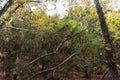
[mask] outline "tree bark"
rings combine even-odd
[[[115,64],[113,57],[114,51],[112,40],[111,40],[109,32],[108,27],[106,23],[103,11],[101,6],[99,0],[94,0],[95,5],[97,10],[97,12],[99,19],[101,28],[105,42],[105,47],[107,47],[111,49],[109,50],[106,49],[106,56],[107,54],[106,58],[107,64],[109,68],[110,74],[111,72],[112,80],[120,80],[118,71]]]

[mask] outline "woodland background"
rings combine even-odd
[[[30,5],[33,6],[42,3],[42,1],[22,0],[10,0],[12,4],[10,5],[8,4],[6,9],[1,8],[0,15],[1,15],[0,22],[0,70],[1,80],[3,76],[6,80],[85,80],[83,79],[92,80],[113,80],[109,70],[109,66],[105,65],[107,64],[106,55],[107,57],[106,51],[111,51],[111,47],[105,46],[105,42],[104,37],[102,33],[101,27],[98,15],[94,4],[88,0],[82,0],[84,6],[79,5],[76,3],[71,3],[67,0],[71,5],[75,4],[77,6],[70,7],[67,12],[68,14],[62,18],[58,15],[53,15],[51,16],[46,13],[46,8],[40,7],[36,9],[31,9]],[[100,1],[103,11],[106,22],[113,45],[114,51],[113,58],[115,65],[119,73],[120,65],[120,15],[119,11],[116,11],[108,5],[112,1],[104,0],[105,1]],[[54,0],[50,0],[48,1],[55,2]]]

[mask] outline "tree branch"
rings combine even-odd
[[[17,70],[18,73],[21,73],[24,69],[25,71],[25,67],[26,68],[30,65],[31,65],[42,58],[44,58],[44,57],[52,55],[57,53],[57,52],[65,42],[71,38],[72,38],[77,35],[83,32],[87,29],[89,28],[87,28],[83,30],[78,33],[74,34],[74,35],[69,37],[67,36],[63,39],[52,53],[47,53],[41,56],[40,56],[33,60],[29,63],[27,64],[23,67]],[[69,33],[68,35],[70,35]]]
[[[39,72],[33,75],[30,79],[36,76],[37,75],[38,75],[42,73],[54,70],[62,65],[72,58],[74,55],[75,57],[75,53],[74,53],[68,57],[59,64],[57,66],[50,68],[47,69]]]

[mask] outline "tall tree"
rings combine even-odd
[[[113,59],[114,50],[112,40],[111,40],[109,32],[108,27],[106,23],[103,11],[101,6],[99,0],[94,0],[95,5],[97,10],[97,15],[98,13],[101,28],[105,41],[105,47],[109,48],[110,49],[106,49],[106,56],[107,54],[106,58],[107,64],[109,68],[110,74],[111,72],[112,80],[120,80],[117,68],[116,67],[115,63]]]

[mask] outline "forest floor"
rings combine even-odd
[[[81,72],[71,72],[69,73],[59,73],[59,76],[52,78],[54,77],[50,77],[47,79],[43,78],[42,76],[38,76],[31,80],[103,80],[101,78],[103,77],[100,75],[94,75],[96,74],[91,75],[91,78],[85,78],[85,73]],[[57,74],[56,73],[56,75],[57,75]]]

